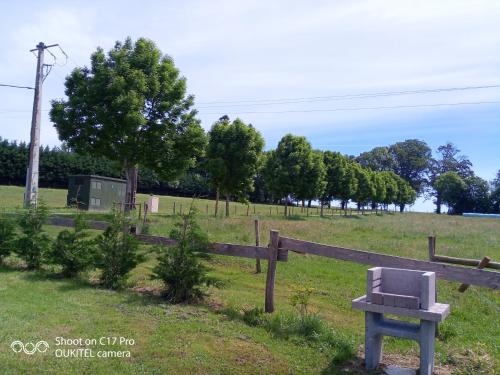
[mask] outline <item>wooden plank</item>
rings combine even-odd
[[[484,257],[479,264],[477,268],[480,269],[482,269],[486,267],[490,261],[490,258],[488,257]],[[459,292],[463,293],[468,289],[469,285],[464,283],[460,285],[458,289]]]
[[[434,261],[454,264],[458,264],[468,266],[479,267],[479,266],[482,261],[482,260],[471,259],[463,258],[459,258],[440,255],[434,255]],[[500,263],[496,262],[491,262],[491,261],[488,263],[483,267],[495,269],[500,269]]]
[[[253,259],[261,258],[265,260],[268,256],[268,248],[259,246],[224,243],[212,243],[206,252],[216,255],[221,255],[241,257]],[[134,236],[140,241],[145,243],[171,246],[176,244],[175,240],[162,236],[142,235],[138,234]],[[282,259],[276,259],[279,261],[286,261],[282,256]]]
[[[281,248],[293,251],[303,252],[342,260],[371,265],[378,266],[398,268],[427,271],[435,272],[437,277],[442,279],[486,287],[496,289],[500,289],[500,273],[488,271],[441,264],[432,262],[382,254],[327,245],[299,240],[286,237],[280,237],[280,244]]]
[[[176,244],[176,241],[172,239],[166,237],[160,236],[147,235],[139,234],[135,234],[135,238],[140,241],[144,243],[151,244],[162,245],[171,246]]]
[[[276,270],[276,264],[278,255],[279,239],[280,239],[278,231],[274,231],[272,230],[270,234],[270,245],[268,249],[268,265],[266,281],[265,306],[265,312],[270,313],[274,312],[274,289]]]
[[[75,223],[73,218],[63,217],[54,216],[47,219],[47,225],[50,225],[66,227],[74,227]],[[105,230],[109,225],[109,223],[104,221],[88,220],[86,222],[88,229]]]
[[[256,242],[255,240],[256,246],[260,246],[260,229],[259,220],[257,219],[254,220],[255,228],[255,234]],[[256,273],[261,273],[261,264],[260,259],[258,256],[256,259]],[[248,212],[247,210],[247,214],[248,216]]]
[[[236,256],[254,259],[259,258],[264,258],[264,259],[268,257],[268,249],[265,247],[259,247],[251,245],[244,245],[224,243],[212,243],[207,252],[218,255]]]

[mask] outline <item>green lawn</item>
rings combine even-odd
[[[329,367],[331,355],[302,341],[274,338],[262,328],[253,328],[224,312],[230,308],[238,310],[264,306],[265,262],[262,274],[255,274],[253,261],[229,257],[214,257],[210,262],[214,275],[224,282],[223,289],[209,289],[209,297],[199,305],[170,305],[138,291],[155,290],[160,286],[149,278],[155,259],[150,253],[148,259],[132,272],[129,290],[115,292],[99,289],[93,283],[95,272],[82,276],[81,280],[59,279],[53,269],[36,273],[23,271],[15,258],[9,259],[9,265],[0,269],[0,357],[2,373],[26,373],[36,371],[43,373],[125,374],[134,373],[217,374],[250,373],[320,373]],[[315,216],[284,219],[279,216],[269,216],[269,206],[256,205],[256,212],[260,212],[262,243],[267,243],[270,229],[277,229],[284,235],[319,242],[423,259],[427,258],[427,235],[437,235],[437,253],[446,255],[479,258],[485,255],[500,259],[500,220],[454,217],[425,214],[393,214],[320,218]],[[458,283],[439,281],[439,301],[451,304],[452,314],[440,327],[440,336],[437,342],[437,365],[441,373],[494,374],[500,370],[500,296],[498,292],[472,286],[465,294],[457,293]],[[293,310],[288,300],[296,284],[315,287],[310,305],[334,331],[351,337],[358,349],[363,343],[364,315],[349,308],[351,299],[364,294],[366,266],[318,257],[290,254],[289,262],[278,262],[275,302],[277,314]],[[121,350],[130,350],[131,358],[54,358],[55,341],[58,336],[69,338],[94,338],[120,336],[136,340],[133,346],[115,346]],[[200,223],[213,241],[254,244],[253,211],[246,217],[246,207],[241,205],[237,216],[221,219],[204,214],[207,203],[212,210],[214,202],[201,200],[196,202],[201,212]],[[151,215],[151,233],[167,235],[177,217],[172,216],[173,201],[187,207],[192,200],[184,198],[160,197],[160,214]],[[405,340],[385,339],[386,362],[404,365],[418,354],[418,345]],[[51,346],[48,353],[29,356],[13,353],[8,345],[15,339],[23,341],[47,340]],[[0,187],[0,208],[10,212],[22,204],[22,188]],[[66,190],[42,189],[42,198],[54,212],[72,212],[64,208]],[[343,370],[357,371],[360,360],[352,364],[331,369],[332,373],[344,374]],[[56,235],[60,228],[46,227],[51,235]]]

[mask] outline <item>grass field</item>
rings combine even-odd
[[[0,357],[2,373],[75,373],[92,374],[111,373],[194,374],[273,373],[288,374],[341,373],[358,371],[362,359],[343,366],[330,367],[331,354],[302,340],[277,338],[262,328],[250,327],[227,312],[264,306],[265,264],[262,274],[255,274],[253,261],[229,257],[214,257],[210,262],[213,275],[225,282],[222,289],[209,289],[209,298],[197,305],[168,305],[158,298],[141,292],[158,289],[159,284],[149,278],[155,258],[149,253],[147,260],[132,272],[129,289],[119,292],[107,291],[94,286],[95,273],[85,275],[79,280],[62,280],[52,268],[41,272],[26,272],[14,257],[7,266],[0,268]],[[320,242],[422,259],[427,258],[427,235],[437,235],[437,252],[444,255],[479,258],[485,255],[500,260],[500,220],[454,217],[411,213],[319,218],[294,215],[286,220],[277,215],[269,216],[269,206],[256,205],[261,223],[262,243],[267,243],[270,229],[277,229],[283,235]],[[440,327],[440,336],[437,341],[437,365],[440,373],[475,374],[494,374],[500,372],[500,297],[498,292],[472,286],[465,294],[457,293],[458,284],[439,280],[439,301],[451,304],[452,314]],[[350,338],[359,350],[363,343],[364,315],[351,309],[350,300],[364,294],[366,266],[312,256],[290,255],[289,262],[278,262],[275,302],[277,314],[293,311],[288,300],[296,285],[315,287],[310,305],[336,333]],[[57,336],[68,338],[94,338],[120,336],[136,340],[133,346],[115,345],[111,347],[131,351],[131,358],[54,358]],[[207,203],[212,211],[214,202],[201,200],[196,203],[201,211],[200,222],[212,241],[254,244],[253,211],[246,217],[246,206],[240,205],[235,217],[217,219],[205,213]],[[418,348],[414,342],[387,338],[385,342],[385,362],[415,366]],[[160,197],[160,214],[151,215],[151,233],[167,235],[177,218],[171,214],[173,202],[187,207],[192,200],[184,198]],[[9,346],[13,340],[30,341],[46,340],[50,345],[49,353],[28,356],[13,353]],[[0,210],[11,211],[21,206],[23,189],[16,187],[0,187]],[[66,190],[42,189],[41,198],[55,212],[72,212],[65,208]],[[51,235],[56,235],[60,228],[46,227]],[[147,197],[139,196],[139,202]]]

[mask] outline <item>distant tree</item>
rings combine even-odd
[[[370,151],[361,153],[356,159],[359,164],[364,167],[370,169],[374,171],[390,171],[394,169],[395,163],[393,156],[389,151],[389,147],[375,147]]]
[[[258,131],[251,125],[247,125],[239,119],[235,119],[232,123],[226,115],[213,125],[209,133],[209,140],[207,152],[207,167],[211,182],[216,191],[216,196],[215,215],[217,216],[218,210],[219,194],[222,193],[226,198],[226,216],[229,216],[229,196],[235,196],[241,200],[246,200],[248,195],[254,188],[254,177],[257,172],[258,163],[260,155],[264,146],[264,140]]]
[[[393,203],[399,207],[400,212],[403,212],[406,205],[413,204],[417,196],[417,192],[413,189],[409,182],[402,178],[397,176],[396,182],[398,187],[395,201]]]
[[[355,175],[354,166],[356,164],[347,157],[337,152],[325,151],[323,154],[326,173],[326,185],[324,193],[324,200],[330,201],[334,199],[340,200],[342,209],[345,209],[349,200],[353,197],[357,189],[357,180]]]
[[[495,179],[491,181],[491,184],[492,190],[495,190],[500,188],[500,170],[499,170],[496,175]]]
[[[415,190],[418,196],[422,192],[426,182],[426,177],[428,173],[432,154],[431,155],[431,150],[425,142],[415,139],[411,139],[400,142],[394,144],[389,147],[389,152],[394,160],[394,167],[393,171],[402,178],[409,182],[410,186]]]
[[[386,182],[384,176],[381,172],[371,172],[371,180],[373,188],[373,194],[370,199],[372,207],[372,209],[377,209],[378,204],[385,202],[385,197],[387,193],[386,189]]]
[[[494,213],[500,213],[500,169],[497,173],[496,177],[491,183],[491,192],[490,196],[491,206],[491,211]]]
[[[288,215],[288,199],[292,196],[300,195],[305,183],[315,183],[304,173],[310,168],[313,163],[313,152],[310,144],[305,137],[295,136],[287,133],[280,141],[276,149],[269,156],[265,169],[265,177],[266,183],[270,191],[277,197],[283,198],[285,202],[285,215]]]
[[[454,172],[463,179],[473,176],[472,164],[466,156],[460,154],[460,150],[452,143],[448,142],[445,145],[439,146],[437,150],[440,157],[431,160],[430,175],[430,179],[431,195],[435,196],[436,213],[441,213],[441,206],[442,198],[437,188],[436,190],[435,183],[438,177],[447,172]]]
[[[462,178],[455,172],[445,172],[436,178],[434,184],[434,188],[437,194],[440,198],[440,201],[448,206],[448,213],[454,213],[454,212],[462,199],[466,190],[466,185]]]
[[[66,142],[68,147],[77,151],[94,155],[107,156],[119,162],[124,169],[127,180],[126,195],[126,203],[135,203],[135,195],[137,180],[137,169],[139,165],[150,168],[167,180],[181,175],[188,167],[192,166],[196,156],[202,153],[206,141],[204,133],[193,109],[193,96],[186,96],[186,80],[182,77],[169,56],[162,56],[161,52],[151,40],[140,38],[135,43],[128,37],[124,43],[116,42],[115,47],[106,55],[100,47],[91,55],[91,67],[75,68],[65,81],[67,100],[53,100],[50,116],[62,141]]]
[[[387,210],[388,205],[395,202],[398,196],[398,181],[399,177],[393,172],[389,172],[385,171],[380,173],[384,182],[385,188],[385,193],[386,193],[382,202]]]
[[[257,165],[256,173],[254,177],[254,191],[250,195],[250,200],[254,202],[260,202],[262,203],[271,201],[271,194],[268,190],[266,185],[264,176],[265,174],[265,167],[267,163],[270,153],[269,151],[265,151],[260,154]]]
[[[354,169],[357,182],[357,187],[356,192],[353,198],[357,203],[359,209],[364,207],[370,200],[375,194],[375,189],[372,180],[372,172],[369,170],[362,167],[358,164],[356,164]]]
[[[299,178],[299,185],[300,185],[294,195],[296,199],[302,201],[304,207],[305,200],[311,201],[311,200],[319,198],[323,196],[326,184],[325,176],[326,174],[322,152],[318,151],[313,151],[308,159],[304,160],[303,168],[301,170],[301,175]],[[323,212],[321,208],[321,214]]]
[[[464,179],[465,185],[465,190],[463,196],[454,208],[454,214],[461,214],[465,212],[471,212],[484,213],[489,212],[491,205],[488,182],[477,176],[472,176]]]

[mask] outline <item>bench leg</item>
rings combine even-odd
[[[435,337],[436,323],[431,321],[421,320],[420,325],[420,375],[432,375],[434,366],[435,346]]]
[[[370,312],[365,312],[365,365],[366,369],[370,370],[375,369],[378,365],[381,359],[382,353],[382,335],[378,333],[377,327],[382,317],[382,314]]]

